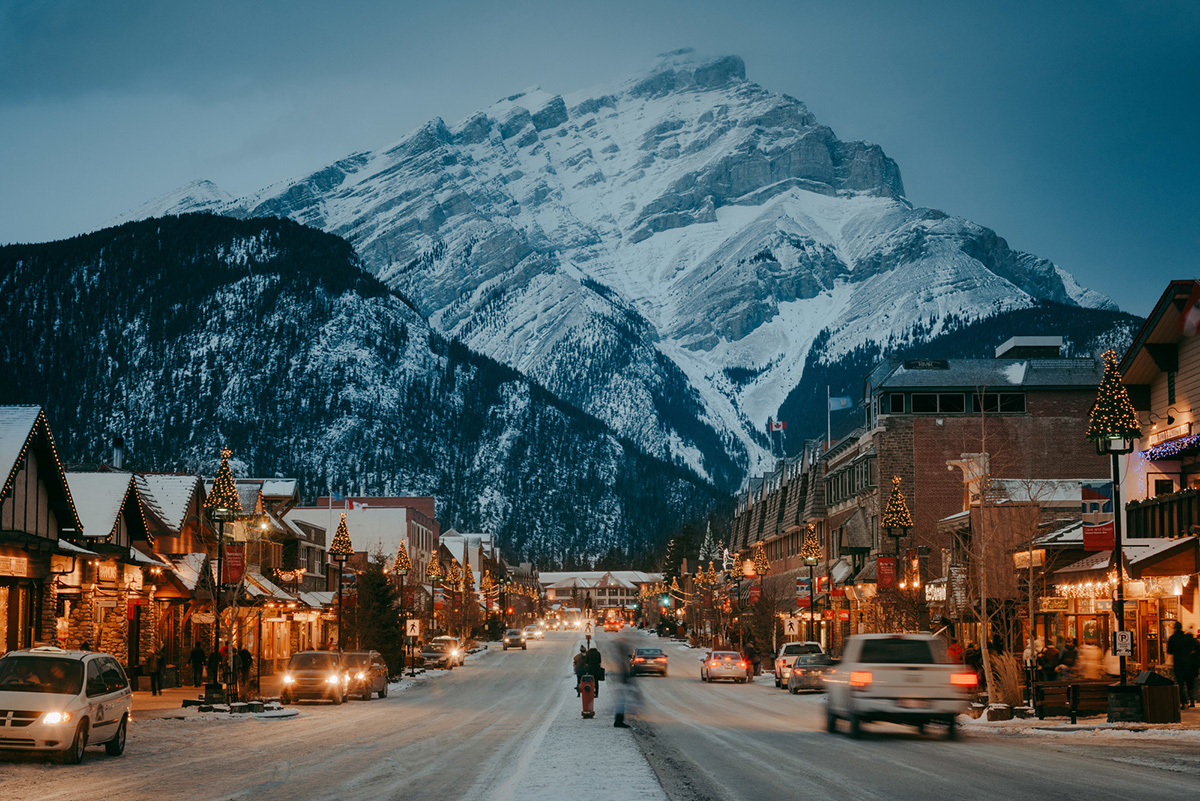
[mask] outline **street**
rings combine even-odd
[[[490,650],[471,656],[464,667],[394,686],[388,698],[341,705],[301,704],[299,717],[268,721],[180,711],[179,718],[139,718],[136,709],[125,756],[111,759],[93,747],[80,766],[59,765],[42,758],[5,756],[0,763],[0,784],[9,798],[63,801],[70,799],[556,799],[583,797],[658,799],[865,798],[893,799],[1090,798],[1191,797],[1200,778],[1196,739],[1171,738],[999,734],[967,724],[960,742],[944,742],[937,730],[921,736],[909,728],[875,723],[861,742],[824,732],[821,695],[787,695],[764,676],[751,685],[699,682],[699,651],[634,630],[598,635],[608,674],[598,697],[596,720],[582,721],[568,663],[581,640],[570,632],[551,632],[525,650]],[[621,680],[622,653],[639,645],[662,647],[670,655],[670,676]],[[627,699],[630,730],[613,728],[613,715]]]

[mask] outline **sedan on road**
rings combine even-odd
[[[744,683],[748,680],[749,666],[740,653],[719,651],[709,653],[702,659],[701,672],[701,681],[711,682],[720,679],[730,679],[737,683]]]
[[[419,656],[424,668],[453,669],[456,662],[451,644],[434,640],[422,646]]]
[[[630,676],[653,674],[664,676],[668,676],[668,656],[659,648],[637,648],[632,654],[630,660]]]
[[[825,654],[807,654],[796,657],[791,666],[786,687],[791,694],[796,694],[802,690],[809,690],[824,691],[825,676],[835,671],[833,660]]]
[[[520,629],[507,629],[503,637],[503,650],[507,650],[510,648],[520,648],[527,651],[527,640],[524,631]]]

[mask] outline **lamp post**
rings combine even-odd
[[[1115,603],[1117,630],[1113,636],[1113,648],[1115,652],[1117,634],[1123,632],[1125,627],[1121,505],[1120,496],[1120,470],[1119,457],[1133,451],[1133,440],[1142,437],[1136,414],[1120,376],[1116,353],[1110,350],[1102,355],[1105,367],[1096,402],[1091,411],[1087,439],[1094,442],[1099,455],[1109,454],[1113,488],[1114,548],[1117,565],[1117,597]],[[1120,685],[1126,685],[1126,655],[1120,654]]]
[[[821,557],[821,548],[815,532],[815,528],[812,524],[808,524],[802,545],[800,555],[809,569],[810,586],[809,627],[809,641],[814,641],[815,618],[814,620],[815,604],[814,569]]]
[[[221,450],[221,463],[214,481],[213,488],[206,501],[206,509],[211,520],[218,523],[217,562],[217,576],[214,585],[213,601],[214,607],[214,652],[218,654],[217,663],[221,664],[220,653],[221,597],[223,589],[223,569],[224,557],[225,523],[237,519],[244,514],[228,462],[231,452],[227,447]],[[219,683],[218,677],[212,677],[215,683]]]
[[[405,578],[413,566],[406,550],[405,542],[401,541],[394,565],[394,573],[399,577],[400,593],[400,612],[403,640],[401,674],[404,670],[409,642],[407,631],[407,604],[405,594]]]
[[[346,521],[346,515],[343,511],[333,540],[328,553],[338,564],[337,594],[338,604],[337,631],[337,647],[339,651],[343,651],[342,627],[343,613],[343,599],[342,592],[344,563],[353,553],[353,547],[348,532]]]
[[[440,562],[438,558],[438,554],[435,549],[427,566],[425,577],[429,580],[431,589],[430,594],[430,609],[431,629],[437,630],[436,611],[436,597],[441,578],[441,573]]]
[[[899,557],[899,540],[908,534],[909,529],[913,526],[912,519],[903,494],[900,490],[901,476],[893,476],[892,481],[893,486],[887,502],[882,522],[883,527],[889,536],[894,539],[894,556]]]

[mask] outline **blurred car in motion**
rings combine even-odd
[[[349,687],[349,675],[341,654],[333,651],[306,651],[293,654],[283,676],[281,699],[285,705],[301,699],[330,700],[336,705],[341,703],[347,698]]]
[[[431,642],[438,642],[443,643],[449,646],[452,662],[452,666],[461,666],[465,664],[466,648],[465,644],[457,637],[446,635],[440,635],[432,638]]]
[[[40,646],[26,650],[9,652],[0,659],[0,750],[55,753],[64,763],[77,764],[83,761],[85,746],[103,744],[109,756],[121,756],[125,747],[128,723],[132,712],[132,693],[128,679],[120,663],[112,655],[95,652],[71,651],[51,646]]]
[[[828,732],[836,732],[838,719],[848,720],[851,738],[861,737],[861,725],[866,722],[883,721],[915,725],[920,733],[927,724],[933,722],[945,725],[947,740],[956,737],[956,716],[966,709],[970,698],[977,690],[978,676],[948,659],[944,641],[940,637],[929,634],[871,634],[851,636],[848,640],[837,672],[824,677],[827,692],[826,721]]]
[[[507,629],[503,637],[503,650],[520,647],[523,650],[527,650],[527,642],[525,632],[520,629],[511,628]]]
[[[806,654],[820,654],[824,651],[819,643],[810,641],[804,642],[788,642],[781,645],[775,659],[774,664],[775,687],[780,688],[786,688],[792,665],[796,657]]]
[[[544,632],[535,625],[530,624],[523,628],[527,640],[534,639],[544,639]]]
[[[664,676],[668,676],[668,656],[659,648],[636,648],[630,658],[630,676],[653,674]]]
[[[825,654],[804,654],[795,658],[790,668],[786,686],[790,694],[796,694],[803,690],[824,690],[824,680],[826,675],[836,670],[833,660]]]
[[[750,667],[749,663],[745,661],[740,653],[727,651],[716,651],[708,653],[702,660],[700,681],[711,682],[721,679],[730,679],[737,683],[745,683],[748,679]]]
[[[456,660],[453,654],[451,644],[435,640],[427,643],[421,649],[419,657],[423,666],[428,669],[451,669],[455,666]]]
[[[603,627],[604,631],[609,632],[616,632],[621,630],[622,626],[622,621],[614,619],[609,619],[604,622]]]
[[[379,651],[345,652],[344,657],[349,675],[349,694],[360,696],[364,700],[370,700],[372,693],[378,693],[379,698],[386,698],[388,689],[388,668]]]

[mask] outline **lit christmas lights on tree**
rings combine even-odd
[[[1114,351],[1108,350],[1102,356],[1105,366],[1095,405],[1092,407],[1086,439],[1095,442],[1110,440],[1136,439],[1141,437],[1141,431],[1136,414],[1118,370],[1117,355]]]
[[[755,573],[760,576],[762,576],[769,572],[770,567],[770,563],[766,555],[764,543],[761,540],[756,543],[753,562]]]
[[[412,569],[412,565],[404,542],[401,541],[394,565],[393,570],[398,574],[407,575]]]
[[[346,515],[343,511],[332,542],[329,549],[329,554],[336,559],[340,556],[343,560],[353,555],[353,546],[350,539],[346,522]]]
[[[212,488],[206,502],[206,508],[211,518],[221,520],[232,520],[244,514],[228,462],[231,452],[227,447],[221,450],[221,463]]]
[[[893,486],[887,502],[882,521],[882,527],[886,529],[893,529],[897,528],[906,529],[913,527],[912,519],[903,494],[899,488],[902,480],[900,476],[893,476],[892,482]]]
[[[717,582],[717,575],[715,570],[713,561],[710,560],[706,576],[706,581],[709,586],[715,586]]]
[[[431,583],[438,581],[442,578],[440,563],[435,554],[430,560],[425,571],[425,578]]]
[[[819,561],[822,556],[822,550],[813,525],[809,524],[805,533],[799,556],[806,561],[813,560]]]

